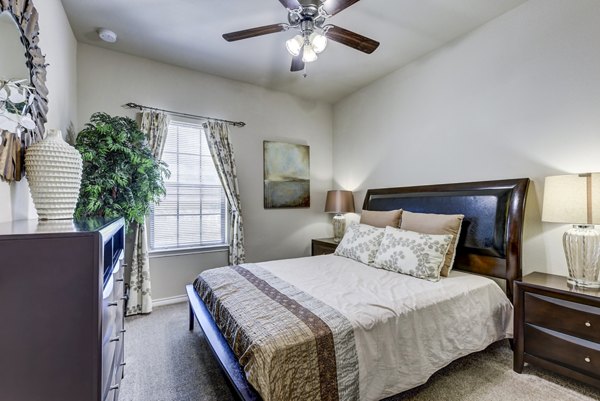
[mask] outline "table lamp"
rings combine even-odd
[[[351,213],[355,211],[353,195],[351,191],[339,190],[331,190],[327,192],[325,208],[325,212],[330,213],[335,213],[333,220],[333,224],[334,242],[340,242],[345,232],[345,218],[342,213]]]
[[[563,234],[563,245],[569,272],[568,283],[578,286],[596,288],[600,288],[600,231],[593,226],[600,223],[600,173],[588,173],[584,174],[565,175],[546,177],[545,182],[543,204],[542,221],[547,222],[574,224]]]

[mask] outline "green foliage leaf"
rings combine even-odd
[[[170,173],[165,163],[154,158],[148,145],[145,134],[139,130],[134,120],[127,117],[114,117],[104,113],[95,113],[77,137],[76,149],[83,155],[83,175],[80,196],[75,214],[77,218],[90,217],[124,217],[127,223],[142,223],[149,210],[151,204],[158,203],[165,194],[164,179],[169,177]]]

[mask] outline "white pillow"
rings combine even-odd
[[[362,224],[353,224],[348,227],[341,241],[334,252],[335,255],[347,257],[356,260],[365,264],[372,264],[378,251],[382,239],[384,235],[385,229]]]
[[[445,261],[445,256],[448,251],[453,235],[442,235],[424,234],[388,226],[385,230],[384,236],[382,240],[373,264],[375,267],[399,273],[406,274],[419,278],[437,282],[440,278],[440,273]]]

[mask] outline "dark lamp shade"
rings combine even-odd
[[[338,190],[332,190],[327,192],[327,195],[325,207],[325,212],[330,213],[352,213],[355,211],[354,204],[354,200],[353,196],[352,191]]]

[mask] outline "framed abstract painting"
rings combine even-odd
[[[303,208],[310,207],[310,150],[309,146],[270,141],[263,141],[264,169],[264,208]]]

